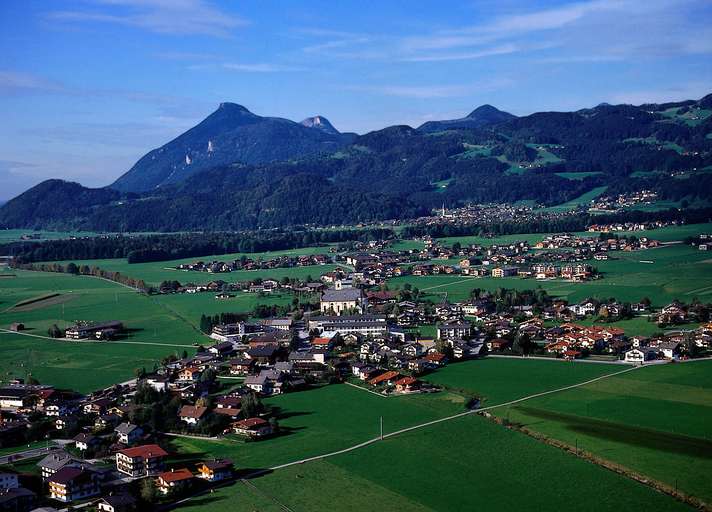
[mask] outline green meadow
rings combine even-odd
[[[284,510],[305,511],[334,509],[352,511],[381,507],[388,510],[441,511],[503,508],[508,509],[547,510],[553,507],[582,510],[618,510],[622,507],[635,510],[686,510],[685,506],[646,487],[475,415],[470,415],[395,436],[348,453],[275,470],[244,483],[239,482],[188,502],[180,509],[217,511],[261,511]],[[280,407],[285,434],[279,437],[252,443],[179,439],[173,441],[173,448],[182,452],[173,463],[183,464],[216,454],[233,458],[243,474],[274,465],[339,449],[375,437],[378,432],[378,417],[383,416],[386,433],[407,425],[464,410],[457,400],[450,402],[449,393],[427,396],[383,398],[343,385],[339,385],[270,399],[268,403]],[[506,361],[492,360],[494,366],[500,366],[504,374],[511,375]],[[546,480],[560,474],[565,484],[553,486]],[[568,369],[553,362],[550,371],[557,374]],[[501,397],[518,396],[518,390],[508,390]],[[568,375],[555,382],[572,382]],[[572,365],[575,374],[582,365]],[[585,379],[585,370],[576,378]]]
[[[540,360],[521,358],[488,358],[480,360],[474,360],[451,364],[426,376],[424,380],[451,390],[479,396],[484,398],[482,406],[486,407],[503,403],[541,392],[556,389],[625,370],[629,366],[614,364],[604,364],[581,362],[567,362],[559,360]]]
[[[445,293],[450,301],[466,300],[473,288],[492,290],[499,288],[535,289],[540,287],[555,296],[566,298],[571,301],[579,301],[589,297],[604,299],[614,297],[621,301],[636,302],[647,296],[657,308],[677,299],[689,303],[695,298],[706,300],[712,299],[712,260],[707,253],[681,244],[677,244],[640,251],[615,253],[615,259],[593,262],[604,277],[600,279],[581,283],[553,280],[541,281],[516,277],[500,278],[481,278],[447,275],[423,276],[408,276],[393,278],[388,282],[392,289],[408,283],[432,296],[432,300],[439,301]]]
[[[25,377],[29,372],[44,383],[86,391],[132,378],[135,369],[144,366],[150,369],[155,362],[172,353],[190,350],[194,342],[208,342],[194,325],[152,297],[147,297],[115,283],[92,277],[15,270],[0,272],[0,291],[0,328],[8,329],[11,323],[20,322],[27,326],[23,334],[0,332],[0,370],[3,380],[13,377]],[[48,329],[53,323],[64,328],[78,320],[93,321],[121,320],[128,331],[126,337],[112,342],[78,342],[46,339]],[[15,307],[15,305],[34,298],[40,299],[28,306]],[[55,296],[50,300],[40,300],[50,294]]]
[[[414,511],[493,510],[570,510],[599,511],[636,510],[681,511],[689,508],[651,489],[479,417],[469,416],[390,438],[353,452],[278,470],[250,481],[250,486],[240,482],[189,502],[180,510],[235,511],[267,512],[281,510],[305,511],[326,510],[355,511],[375,509]],[[561,478],[561,485],[551,484],[550,478]]]
[[[271,258],[283,255],[295,256],[313,254],[325,254],[329,252],[329,246],[321,246],[282,251],[255,253],[235,253],[156,262],[130,264],[124,259],[73,260],[76,264],[81,265],[97,266],[105,270],[116,271],[134,278],[144,280],[147,284],[156,285],[165,280],[177,280],[182,283],[191,283],[200,284],[220,279],[229,282],[245,281],[260,278],[270,278],[279,279],[286,277],[304,279],[309,276],[316,278],[324,273],[334,269],[335,265],[320,265],[247,271],[238,271],[227,273],[216,273],[176,270],[177,265],[192,263],[198,261],[232,261],[244,256],[254,260]],[[70,263],[67,261],[59,263]]]
[[[39,237],[33,240],[48,240],[65,239],[75,237],[81,237],[94,236],[98,233],[90,232],[61,232],[40,230],[22,229],[2,229],[0,232],[0,243],[4,243],[21,241],[23,236],[34,236]]]
[[[497,410],[495,414],[508,417],[510,421],[570,444],[663,482],[710,503],[712,498],[712,436],[709,427],[712,422],[712,361],[696,361],[688,363],[650,366],[564,392],[530,400],[523,404]]]
[[[554,206],[546,208],[545,211],[556,212],[560,212],[572,210],[589,203],[605,192],[608,187],[606,186],[600,186],[602,187],[597,187],[567,202]]]

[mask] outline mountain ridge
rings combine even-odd
[[[161,176],[158,185],[134,192],[120,187],[92,189],[59,180],[47,180],[0,206],[0,227],[71,229],[102,231],[174,231],[200,229],[229,230],[233,229],[289,226],[297,223],[322,225],[404,218],[421,215],[444,204],[450,207],[471,203],[527,201],[546,206],[562,204],[596,188],[607,187],[606,195],[627,194],[645,189],[655,192],[663,201],[712,204],[712,134],[712,94],[698,100],[637,106],[604,104],[574,112],[540,112],[518,118],[505,113],[506,121],[477,126],[431,131],[398,125],[360,135],[323,133],[321,129],[278,118],[261,118],[239,104],[223,103],[206,120],[186,132],[203,145],[200,152],[185,150],[179,137],[141,158],[145,160],[173,143],[173,155],[184,163],[170,176]],[[265,133],[268,141],[283,128],[305,142],[302,155],[280,158],[285,152],[294,155],[294,147],[276,147],[249,163],[234,160],[230,154],[223,160],[206,157],[211,145],[214,153],[227,141],[214,131],[225,124],[228,131],[247,126],[247,140]],[[469,114],[478,119],[502,112],[485,104]],[[196,162],[205,164],[195,172]]]

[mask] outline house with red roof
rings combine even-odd
[[[396,371],[388,371],[368,381],[371,385],[375,386],[383,384],[387,385],[391,385],[394,381],[402,377],[400,373]]]
[[[414,392],[419,390],[421,384],[419,380],[411,376],[407,376],[402,378],[395,381],[394,383],[397,392],[402,393],[409,393]]]
[[[142,445],[122,450],[116,453],[116,466],[118,471],[132,477],[138,477],[158,474],[163,466],[164,458],[169,454],[156,444],[150,444],[148,445]]]
[[[233,423],[232,428],[235,433],[241,435],[245,435],[252,438],[258,438],[267,436],[273,434],[273,427],[269,422],[261,418],[255,418],[257,417],[241,420]]]
[[[189,486],[194,477],[192,472],[186,468],[182,468],[165,472],[159,474],[156,480],[156,487],[159,492],[164,495],[172,494],[183,490]]]

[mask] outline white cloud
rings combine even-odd
[[[115,24],[134,27],[162,34],[191,35],[204,35],[227,38],[234,29],[247,23],[244,19],[223,11],[206,0],[93,0],[94,10],[74,10],[49,12],[47,16],[49,20],[66,23],[82,23],[87,22]]]
[[[266,73],[289,72],[302,71],[306,68],[279,64],[265,63],[223,63],[222,66],[225,69],[243,72],[254,73]]]
[[[400,59],[407,62],[431,62],[461,60],[471,60],[494,56],[509,54],[517,52],[521,50],[520,46],[513,44],[506,44],[488,48],[466,52],[442,53],[411,56]]]
[[[34,74],[24,72],[9,70],[0,70],[0,91],[9,93],[26,92],[33,92],[37,93],[48,92],[62,92],[66,89],[59,83]]]
[[[350,86],[345,88],[356,91],[360,91],[382,95],[420,99],[439,98],[464,97],[474,94],[495,90],[513,85],[515,81],[505,78],[497,79],[467,84],[419,86],[401,85]]]

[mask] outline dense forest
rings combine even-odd
[[[18,264],[46,261],[81,260],[91,259],[126,258],[129,263],[137,263],[216,255],[240,252],[249,253],[292,249],[331,243],[391,239],[396,235],[391,229],[375,228],[368,229],[335,229],[331,230],[297,229],[286,231],[278,230],[258,232],[224,233],[220,232],[136,235],[131,236],[111,235],[74,239],[39,241],[26,241],[0,245],[0,255],[14,256]]]

